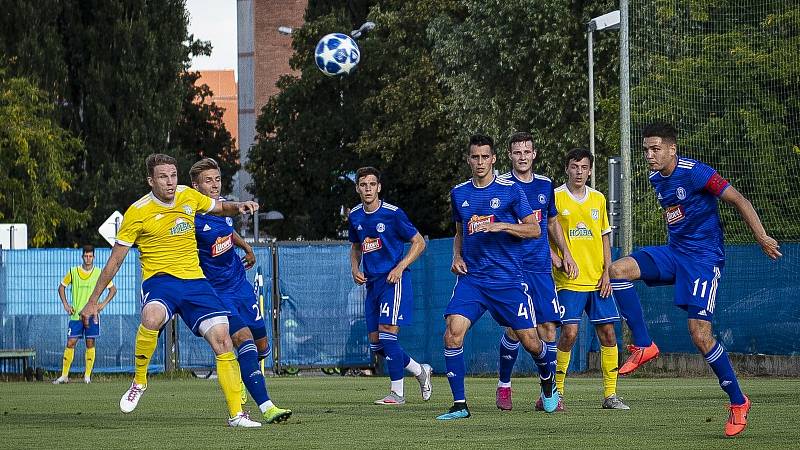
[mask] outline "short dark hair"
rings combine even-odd
[[[671,143],[677,143],[678,131],[670,124],[663,121],[656,121],[645,126],[642,132],[642,138],[655,137],[660,137],[663,141],[667,141]]]
[[[96,248],[92,245],[88,244],[82,246],[82,255],[85,254],[90,253],[94,253],[95,249]]]
[[[584,159],[584,158],[588,158],[591,166],[594,162],[594,157],[588,149],[582,148],[574,148],[567,152],[565,159],[565,168],[569,167],[570,161],[580,161]]]
[[[189,172],[191,181],[195,183],[199,182],[199,174],[207,170],[220,170],[218,163],[214,159],[210,158],[203,158],[192,165]]]
[[[533,148],[535,148],[535,145],[532,134],[528,132],[514,132],[509,138],[508,146],[508,150],[511,151],[511,148],[514,143],[523,142],[531,142]]]
[[[175,158],[165,154],[155,153],[156,154],[151,154],[147,157],[145,162],[147,170],[148,176],[153,177],[155,167],[161,165],[173,165],[177,167],[177,161]]]
[[[469,156],[472,146],[489,146],[492,154],[495,155],[494,141],[491,137],[481,134],[473,134],[470,138],[467,148],[467,153]]]
[[[357,170],[355,180],[357,185],[360,179],[370,175],[374,175],[379,183],[381,182],[381,174],[379,170],[372,166],[362,167]]]

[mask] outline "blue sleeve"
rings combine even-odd
[[[394,215],[398,233],[407,243],[417,234],[417,230],[414,226],[410,221],[405,212],[399,207]]]
[[[348,234],[348,238],[351,243],[359,243],[360,241],[353,223],[353,216],[351,213],[348,217],[348,225],[349,229]]]
[[[716,170],[705,164],[700,162],[697,162],[690,171],[690,177],[692,189],[692,192],[697,192],[704,189],[709,180],[717,173]]]
[[[455,197],[455,192],[456,191],[452,190],[450,196],[451,200],[452,218],[454,222],[459,223],[463,222]]]
[[[552,183],[550,184],[549,199],[549,203],[547,208],[548,212],[547,217],[554,217],[558,215],[558,212],[555,205],[554,190]]]
[[[519,221],[534,213],[522,189],[518,184],[514,183],[511,187],[512,207]]]

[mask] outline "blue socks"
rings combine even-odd
[[[638,347],[648,347],[653,343],[652,339],[649,335],[644,318],[640,300],[638,295],[633,285],[629,280],[623,279],[611,279],[611,284],[613,292],[621,313],[631,331],[633,344]]]
[[[390,380],[395,381],[402,380],[404,375],[404,368],[406,364],[405,358],[406,356],[404,351],[400,345],[396,334],[385,332],[380,332],[379,334],[380,344],[382,345],[388,371]]]
[[[271,354],[271,347],[268,342],[266,348],[263,352],[259,352],[258,356],[258,360],[260,361],[268,358]]]
[[[556,369],[557,345],[556,341],[543,341],[547,348],[548,353],[546,357],[547,361],[549,361],[550,369],[551,373],[555,373]]]
[[[253,340],[246,340],[237,348],[239,364],[243,383],[255,402],[260,405],[270,400],[263,375],[259,367],[259,356],[257,348]]]
[[[466,402],[465,391],[464,378],[466,370],[462,346],[457,348],[445,348],[444,352],[447,372],[447,376],[453,396],[454,402]]]
[[[385,358],[386,354],[385,354],[383,345],[380,343],[370,343],[370,350],[375,354],[382,358]]]
[[[498,363],[499,381],[502,383],[510,383],[511,379],[511,376],[515,362],[518,356],[519,342],[508,337],[504,332],[501,337],[499,349],[499,365]]]
[[[537,355],[531,354],[537,366],[539,373],[540,379],[548,379],[555,375],[555,369],[556,351],[549,351],[549,345],[543,341],[540,341],[542,348],[540,354]],[[555,348],[554,344],[553,348]]]
[[[704,356],[706,360],[718,378],[720,386],[728,395],[730,399],[730,403],[734,405],[740,405],[745,403],[745,399],[739,385],[731,363],[727,353],[721,344],[718,341],[713,348]]]

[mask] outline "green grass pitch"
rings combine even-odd
[[[385,394],[389,380],[379,377],[305,376],[267,379],[271,395],[279,406],[291,408],[295,412],[288,423],[253,429],[231,429],[225,427],[226,410],[216,380],[153,378],[136,411],[125,416],[118,409],[118,400],[129,384],[128,378],[98,376],[93,384],[74,383],[57,386],[46,383],[9,382],[0,384],[0,448],[144,448],[161,450],[171,448],[423,448],[657,448],[798,448],[800,440],[797,412],[800,407],[800,379],[746,378],[741,383],[753,402],[748,429],[738,438],[726,439],[723,435],[727,400],[714,378],[636,378],[619,380],[619,393],[632,408],[628,411],[600,410],[602,391],[600,378],[572,377],[567,380],[566,412],[551,414],[533,411],[534,381],[514,378],[514,411],[501,412],[494,407],[495,380],[490,378],[468,378],[467,391],[473,418],[449,422],[435,421],[435,416],[447,410],[452,402],[446,378],[435,376],[433,398],[428,402],[422,402],[415,379],[406,377],[406,405],[397,407],[376,406],[371,402]],[[251,402],[247,407],[251,412],[258,410]]]

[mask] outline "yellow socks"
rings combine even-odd
[[[570,361],[571,356],[571,352],[565,352],[559,349],[558,348],[556,359],[556,368],[555,381],[556,387],[561,394],[564,395],[564,386],[568,368]]]
[[[85,354],[85,369],[84,378],[86,379],[90,378],[93,368],[95,360],[95,354],[96,350],[94,346],[91,348],[87,348]]]
[[[74,348],[65,347],[62,363],[62,370],[61,377],[65,378],[68,377],[71,365],[73,361],[74,355]]]
[[[152,356],[157,346],[158,334],[158,330],[151,330],[146,328],[141,324],[137,331],[135,346],[135,372],[134,381],[138,384],[147,386],[147,370]]]
[[[225,397],[226,402],[229,409],[229,417],[234,417],[242,411],[241,398],[241,384],[242,382],[239,365],[233,352],[228,352],[216,356],[216,366],[219,383]]]
[[[616,393],[616,389],[618,373],[618,348],[616,345],[612,347],[607,347],[600,345],[601,361],[601,369],[603,376],[604,394],[604,398]]]

